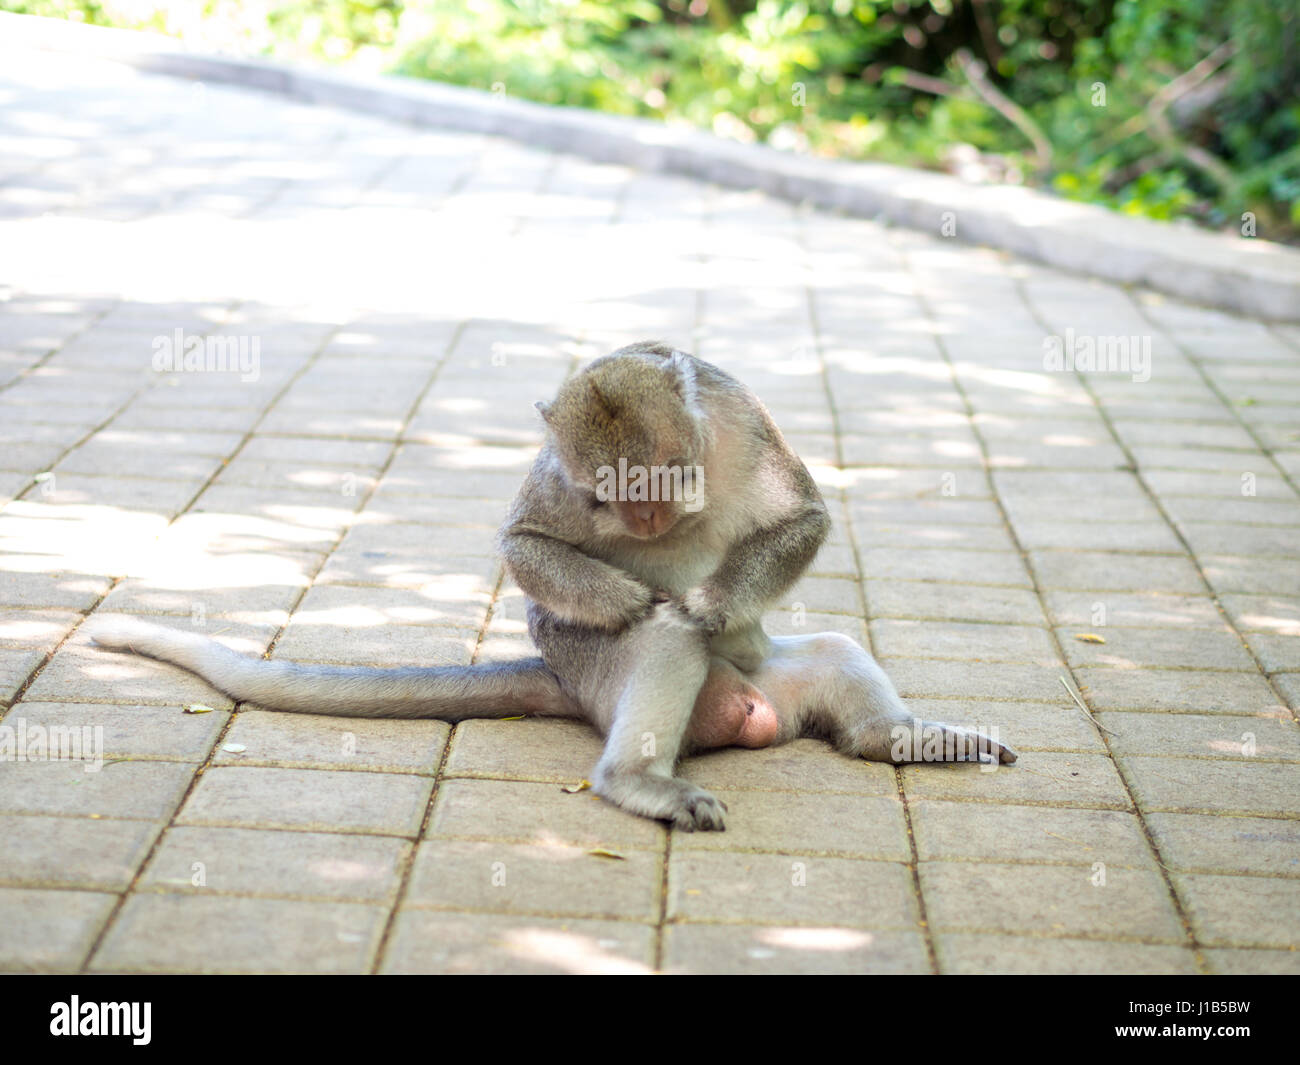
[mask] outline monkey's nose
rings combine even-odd
[[[633,510],[634,516],[638,522],[646,526],[650,532],[654,531],[655,520],[658,512],[656,507],[649,503],[639,503],[634,506]]]

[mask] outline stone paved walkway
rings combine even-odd
[[[0,56],[0,706],[11,755],[0,763],[0,970],[235,971],[1300,971],[1300,496],[1300,334],[1054,273],[930,236],[800,210],[770,200],[460,135],[446,135],[55,57]],[[528,652],[519,594],[503,583],[491,536],[539,440],[532,402],[550,395],[580,359],[653,335],[729,367],[760,393],[822,484],[836,519],[833,541],[769,625],[773,632],[837,629],[867,642],[924,715],[996,729],[1024,753],[1017,767],[889,767],[840,759],[819,742],[691,759],[684,771],[730,803],[727,833],[678,835],[561,788],[588,773],[599,743],[582,725],[559,722],[369,722],[242,711],[181,671],[91,650],[79,628],[87,615],[129,611],[201,628],[237,648],[327,663],[465,662]],[[1150,374],[1044,370],[1045,337],[1078,345],[1118,335],[1150,346]],[[179,332],[245,347],[247,371],[157,372]],[[36,739],[59,726],[100,730],[103,768],[40,758]]]

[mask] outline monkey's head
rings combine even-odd
[[[704,500],[703,457],[708,441],[707,424],[697,404],[693,360],[664,347],[626,349],[596,361],[563,385],[552,404],[538,404],[570,488],[584,498],[598,530],[607,535],[650,540],[666,534],[686,515],[701,510]]]

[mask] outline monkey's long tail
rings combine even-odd
[[[554,676],[539,657],[496,664],[418,668],[378,668],[313,665],[256,658],[235,652],[208,637],[125,618],[93,620],[87,628],[96,643],[111,650],[130,651],[186,668],[234,700],[274,710],[344,716],[394,718],[433,718],[453,722],[474,718],[498,718],[520,714],[575,715]]]

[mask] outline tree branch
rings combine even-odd
[[[1152,123],[1152,116],[1163,112],[1182,96],[1190,92],[1210,77],[1235,54],[1236,44],[1230,40],[1221,44],[1190,69],[1169,82],[1152,95],[1144,110],[1123,123],[1111,136],[1103,141],[1103,151],[1146,129]]]
[[[967,49],[959,49],[954,55],[954,60],[971,86],[984,102],[995,109],[1020,130],[1033,144],[1037,167],[1042,171],[1051,165],[1052,147],[1041,129],[1023,109],[994,86],[987,77],[985,63],[975,59]]]

